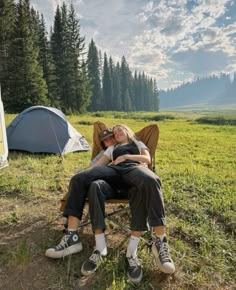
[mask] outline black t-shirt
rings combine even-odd
[[[127,154],[135,155],[139,155],[140,153],[139,149],[137,146],[134,142],[132,142],[122,145],[119,144],[114,147],[113,154],[113,160],[114,160],[118,157]],[[136,165],[140,163],[137,161],[127,159],[127,160],[124,161],[116,165],[119,166],[125,166]]]

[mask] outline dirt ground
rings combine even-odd
[[[94,243],[94,239],[90,225],[84,227],[80,234],[84,250],[80,253],[58,260],[48,259],[44,254],[46,249],[51,245],[55,245],[55,241],[59,242],[63,234],[63,220],[57,211],[58,217],[49,222],[43,217],[33,218],[31,223],[24,222],[16,223],[9,225],[5,225],[0,228],[0,290],[29,290],[44,289],[57,290],[61,289],[66,290],[91,290],[91,277],[88,278],[81,276],[80,271],[81,264],[92,252]],[[122,246],[122,241],[126,241],[128,234],[125,232],[117,231],[114,224],[110,223],[106,235],[108,248],[112,251],[118,244]]]

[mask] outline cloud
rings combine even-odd
[[[194,74],[199,75],[203,75],[210,74],[216,71],[222,71],[229,64],[229,60],[227,56],[224,52],[221,51],[211,52],[203,50],[193,50],[189,49],[189,50],[185,52],[181,52],[174,54],[172,58],[174,62],[178,62],[180,69],[181,67],[183,71],[188,71],[193,73]]]
[[[195,77],[195,73],[199,76],[209,74],[213,72],[230,71],[234,70],[236,66],[236,0],[230,0],[145,0],[137,0],[133,1],[127,0],[71,0],[81,20],[81,34],[86,36],[87,43],[93,38],[98,48],[112,56],[114,60],[119,60],[124,54],[132,70],[143,71],[149,75],[157,78],[157,82],[162,86],[166,86],[169,81],[169,86]],[[55,11],[57,4],[61,4],[63,0],[47,0],[43,1],[31,0],[38,10],[43,13],[46,19],[52,24]],[[64,1],[69,5],[71,1]]]
[[[87,29],[90,28],[94,29],[98,27],[97,26],[95,22],[89,19],[83,18],[81,18],[80,21],[80,25]]]
[[[173,1],[163,2],[165,1],[150,2],[144,7],[142,13],[138,14],[141,22],[145,23],[148,28],[143,34],[136,37],[136,44],[135,51],[143,51],[146,43],[152,46],[154,51],[154,47],[157,54],[165,54],[166,57],[161,59],[157,65],[160,70],[167,70],[168,65],[161,60],[164,59],[173,65],[178,64],[184,72],[189,73],[205,74],[218,70],[222,70],[228,67],[232,56],[236,54],[235,48],[234,31],[235,22],[231,27],[218,27],[217,19],[223,16],[227,11],[226,5],[229,1],[214,0],[182,1]],[[147,71],[151,73],[154,71],[149,64]],[[169,67],[169,72],[172,70]]]

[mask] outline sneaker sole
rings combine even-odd
[[[152,252],[155,258],[156,263],[159,269],[163,272],[167,274],[173,274],[175,272],[175,268],[174,264],[172,264],[170,263],[171,266],[167,269],[161,265],[159,258],[159,256],[155,246],[153,244],[152,248]]]
[[[83,248],[82,243],[78,243],[78,244],[70,246],[70,247],[65,249],[62,251],[55,251],[55,249],[49,249],[45,252],[45,256],[51,258],[57,259],[58,258],[62,258],[66,256],[80,252]]]
[[[81,267],[81,271],[82,275],[86,276],[90,276],[96,272],[97,270],[105,261],[106,256],[101,256],[101,261],[98,263],[96,268],[92,270],[89,271],[84,269],[84,266],[85,262],[83,263]]]
[[[143,277],[143,273],[142,271],[140,277],[136,278],[134,278],[130,277],[128,273],[127,274],[129,281],[135,283],[140,283]]]
[[[99,267],[96,268],[92,271],[87,271],[83,269],[83,265],[82,264],[81,271],[82,275],[86,276],[90,276],[95,273],[98,268]]]

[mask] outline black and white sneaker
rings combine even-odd
[[[95,250],[91,256],[90,256],[88,260],[85,261],[82,265],[81,269],[81,273],[86,276],[88,276],[94,273],[98,268],[102,262],[103,260],[102,256],[100,252],[101,251]]]
[[[52,247],[46,250],[45,255],[46,256],[52,258],[61,258],[67,256],[71,254],[77,253],[81,251],[83,247],[82,248],[82,244],[80,241],[77,231],[67,231],[65,235],[63,237],[58,245],[54,247]]]
[[[127,257],[128,267],[127,271],[127,275],[130,281],[134,283],[140,283],[142,279],[143,275],[142,268],[140,262],[136,256],[135,258],[131,256],[132,257]]]
[[[156,263],[160,270],[165,273],[170,274],[174,273],[175,271],[175,266],[170,256],[168,242],[167,244],[167,239],[165,236],[162,241],[159,237],[155,237],[152,246],[152,252],[154,255]]]

